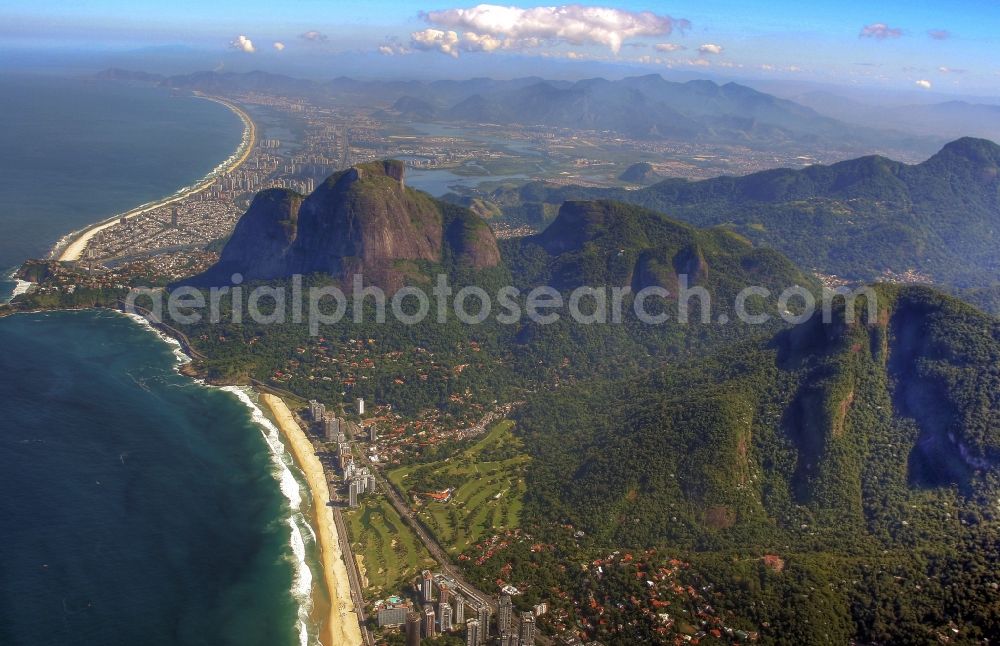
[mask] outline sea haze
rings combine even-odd
[[[44,256],[63,235],[151,200],[166,196],[206,175],[239,146],[243,130],[239,118],[224,106],[188,95],[172,95],[168,89],[104,81],[47,77],[0,76],[0,200],[0,298],[8,296],[13,285],[7,280],[12,270],[27,258]]]
[[[0,320],[0,398],[5,406],[0,439],[0,481],[5,529],[0,549],[0,644],[234,644],[287,645],[300,643],[299,604],[291,593],[301,573],[291,550],[288,518],[300,491],[284,492],[276,479],[287,473],[269,450],[266,429],[252,421],[251,410],[229,393],[201,385],[176,373],[176,359],[169,346],[122,315],[97,312],[22,314]]]

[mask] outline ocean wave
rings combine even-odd
[[[308,522],[301,512],[302,500],[302,489],[290,468],[291,458],[281,441],[279,429],[265,416],[263,412],[252,399],[245,388],[228,386],[220,389],[236,396],[251,412],[252,421],[259,427],[268,446],[274,468],[272,472],[292,511],[287,521],[291,531],[290,544],[293,556],[293,580],[291,592],[299,607],[297,627],[301,646],[309,646],[308,624],[312,606],[312,574],[307,561],[306,546],[302,527],[309,527]]]
[[[192,361],[191,357],[184,352],[183,347],[180,342],[176,339],[163,332],[154,326],[144,317],[138,314],[127,312],[120,312],[124,315],[145,329],[155,334],[165,343],[170,346],[173,353],[176,359],[177,367],[184,365]]]
[[[27,281],[16,279],[16,284],[13,290],[11,295],[11,299],[16,297],[27,292],[34,283]]]
[[[19,281],[16,277],[19,268],[15,267],[4,271],[0,276],[4,276],[0,280],[0,284],[9,283],[14,285],[11,292],[7,292],[7,285],[3,285],[3,289],[0,292],[0,304],[4,303],[8,303],[17,295],[17,290],[21,281]]]
[[[281,440],[280,430],[266,416],[250,396],[248,389],[235,386],[226,386],[218,389],[233,395],[250,411],[252,420],[259,429],[268,446],[273,468],[272,473],[289,505],[290,513],[286,521],[290,531],[290,546],[292,554],[293,580],[290,592],[298,607],[296,628],[299,635],[300,646],[310,646],[308,629],[312,607],[313,574],[308,565],[305,534],[309,537],[310,543],[315,543],[316,537],[308,520],[301,511],[303,499],[302,488],[291,470],[292,459]],[[171,346],[177,361],[177,367],[191,361],[178,341],[153,326],[146,318],[134,313],[118,312],[152,333]],[[191,379],[200,385],[213,388],[200,379]]]

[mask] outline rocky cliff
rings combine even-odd
[[[297,274],[325,273],[346,281],[360,272],[366,281],[393,290],[419,277],[420,267],[446,264],[477,268],[493,267],[501,262],[494,235],[483,220],[468,210],[440,203],[422,192],[405,187],[405,167],[398,160],[361,164],[331,176],[307,198],[287,189],[271,189],[259,193],[237,225],[216,266],[188,282],[199,285],[227,284],[232,274],[239,273],[248,281],[282,278]]]

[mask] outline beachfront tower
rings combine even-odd
[[[421,590],[422,596],[422,600],[426,603],[432,602],[433,596],[433,574],[428,570],[424,570],[422,574]]]
[[[356,403],[357,409],[357,413],[359,416],[363,416],[365,412],[365,402],[363,398],[357,398]]]
[[[377,431],[377,427],[373,424],[371,424],[368,429],[369,431],[369,441],[372,443],[376,442],[378,437]]]
[[[470,619],[466,626],[466,642],[467,646],[480,646],[483,642],[483,636],[480,630],[480,622],[475,619]]]
[[[358,505],[358,496],[360,492],[360,481],[352,480],[349,485],[349,506],[352,508],[356,508]]]
[[[439,586],[439,598],[440,602],[444,603],[448,603],[450,599],[450,588],[447,583],[441,583]]]
[[[313,422],[322,422],[325,412],[325,405],[315,400],[310,400],[309,404],[310,410],[310,415]]]
[[[338,440],[340,435],[340,420],[331,412],[326,412],[323,418],[324,426],[324,434],[327,442],[334,442]]]
[[[521,646],[534,646],[535,636],[535,618],[533,612],[522,612],[520,635],[520,642]]]
[[[464,597],[459,594],[455,594],[455,610],[454,621],[456,625],[462,625],[465,621],[465,602]]]
[[[427,604],[424,608],[423,634],[425,638],[430,638],[434,637],[436,633],[435,620],[436,620],[435,613],[433,606]]]
[[[478,614],[478,621],[480,625],[481,642],[484,644],[490,632],[490,620],[491,612],[488,606],[484,605],[480,607]]]
[[[499,598],[498,611],[498,629],[501,635],[509,632],[511,628],[513,611],[512,599],[509,594],[504,594]]]
[[[440,629],[442,633],[452,631],[452,618],[453,610],[449,603],[443,601],[439,603],[440,623]]]
[[[406,642],[406,646],[420,646],[421,636],[421,616],[415,612],[411,612],[407,614],[405,628]]]

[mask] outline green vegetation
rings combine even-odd
[[[1000,490],[997,470],[1000,435],[1000,322],[962,303],[924,288],[880,287],[877,314],[870,318],[860,310],[852,324],[812,322],[780,333],[770,342],[735,344],[699,359],[626,381],[595,381],[537,396],[518,415],[518,428],[532,459],[529,469],[524,528],[583,562],[607,549],[664,549],[681,555],[722,593],[712,604],[761,631],[768,641],[926,643],[957,629],[963,641],[974,641],[1000,631],[995,605],[1000,518],[994,505]],[[515,562],[514,582],[541,580],[526,556],[503,555],[503,563]],[[561,522],[586,532],[574,547],[567,547]],[[785,568],[779,573],[760,564],[764,554],[779,554]],[[578,581],[582,595],[595,582]]]
[[[1000,146],[986,140],[964,139],[952,143],[923,163],[911,166],[879,157],[865,157],[828,166],[814,166],[802,170],[776,169],[741,177],[721,177],[698,182],[670,179],[640,190],[564,187],[535,182],[516,189],[498,189],[491,198],[515,221],[539,224],[537,215],[568,200],[614,199],[657,210],[700,227],[725,225],[747,236],[754,243],[780,250],[802,266],[868,283],[880,279],[887,269],[900,273],[913,269],[937,283],[954,288],[995,287],[1000,260],[994,240],[1000,183]]]
[[[874,158],[832,167],[694,184],[667,182],[628,195],[719,227],[698,229],[631,203],[568,201],[545,233],[499,244],[500,264],[487,263],[485,226],[466,209],[434,206],[445,242],[440,257],[408,260],[392,267],[409,282],[445,269],[454,286],[476,284],[491,292],[509,280],[523,292],[546,283],[567,294],[580,285],[676,288],[681,275],[713,297],[712,322],[725,313],[731,323],[698,324],[699,300],[688,325],[677,323],[678,298],[663,299],[664,324],[640,323],[626,295],[621,322],[500,325],[371,323],[351,323],[351,314],[312,337],[304,325],[198,324],[183,328],[197,349],[211,358],[198,364],[216,379],[255,379],[330,403],[362,396],[442,428],[478,418],[495,403],[527,400],[510,421],[499,424],[470,446],[411,435],[403,466],[387,474],[396,488],[416,501],[421,520],[456,557],[474,580],[517,585],[519,606],[547,599],[574,626],[610,645],[646,643],[662,637],[657,601],[689,612],[674,632],[698,632],[694,616],[711,604],[713,625],[759,632],[763,643],[918,643],[979,640],[1000,633],[996,563],[1000,558],[1000,425],[1000,322],[952,298],[924,288],[877,287],[878,309],[799,325],[746,326],[732,319],[736,292],[750,284],[766,287],[774,295],[794,283],[815,291],[819,284],[779,253],[749,243],[785,244],[805,263],[842,263],[843,274],[865,276],[898,261],[972,283],[993,262],[988,253],[953,263],[946,228],[986,240],[983,213],[991,213],[992,149],[965,141],[918,168]],[[427,560],[387,503],[368,500],[350,519],[352,538],[362,555],[373,595],[396,589]],[[970,216],[962,223],[946,203],[961,194]],[[549,188],[522,189],[546,213]],[[750,310],[775,312],[774,296],[751,303]],[[936,181],[938,174],[970,188],[965,193]],[[305,288],[333,280],[318,274],[307,278]],[[407,230],[408,207],[393,213]],[[451,488],[448,503],[428,495]],[[643,565],[624,558],[626,550],[641,555]]]
[[[366,496],[357,510],[346,513],[353,548],[363,567],[367,592],[374,598],[380,598],[389,594],[395,594],[422,570],[433,566],[434,562],[424,547],[388,501],[383,497]]]
[[[488,434],[471,447],[444,461],[401,468],[388,473],[389,478],[397,488],[420,501],[419,516],[448,550],[459,554],[476,542],[497,532],[518,527],[525,493],[524,470],[530,459],[522,452],[519,441],[510,433],[514,423],[506,419],[492,427]],[[425,494],[454,487],[451,499],[447,502],[432,501]]]

